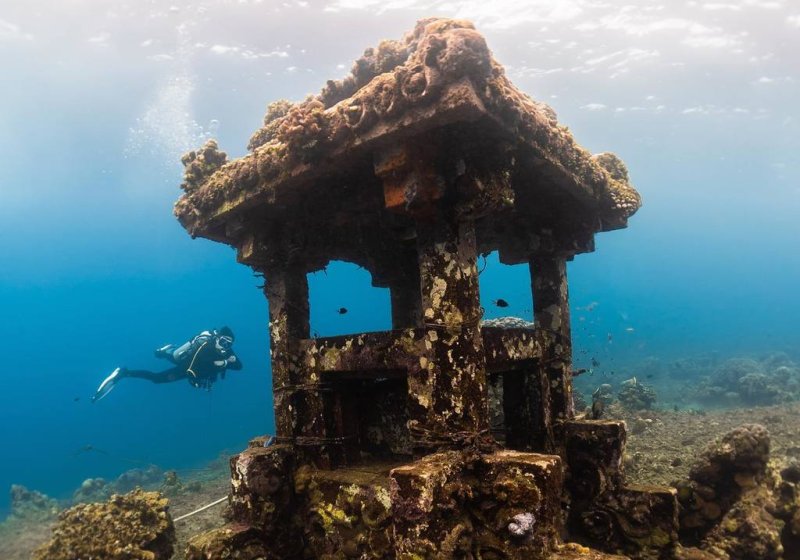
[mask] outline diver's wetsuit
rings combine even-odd
[[[100,385],[91,399],[93,403],[99,401],[111,392],[119,380],[130,377],[144,379],[157,384],[168,383],[186,379],[195,387],[209,389],[218,377],[224,379],[226,370],[242,370],[242,365],[233,351],[232,346],[234,339],[233,332],[226,326],[218,330],[204,331],[178,348],[173,345],[168,345],[156,350],[155,356],[169,360],[175,366],[162,372],[153,372],[146,370],[130,370],[120,367],[116,368]]]
[[[231,348],[225,349],[216,344],[216,337],[210,331],[205,331],[179,348],[168,346],[157,351],[157,355],[170,361],[177,366],[161,372],[153,372],[146,370],[123,370],[122,376],[144,379],[154,383],[168,383],[188,379],[191,384],[196,387],[209,388],[219,377],[224,379],[226,370],[242,370],[242,364]]]

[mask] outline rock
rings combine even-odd
[[[256,530],[244,525],[233,524],[191,537],[185,555],[186,560],[216,560],[222,558],[235,558],[241,560],[277,560],[277,557],[270,555],[267,547]]]
[[[783,547],[781,541],[781,532],[783,528],[783,522],[775,518],[770,512],[775,506],[769,489],[761,487],[733,505],[718,525],[713,528],[703,542],[702,548],[713,554],[715,558],[723,558],[757,560],[783,560]]]
[[[129,560],[168,560],[172,555],[176,537],[173,523],[168,511],[168,500],[156,492],[146,492],[138,489],[124,495],[113,495],[107,502],[76,505],[61,513],[51,540],[37,549],[33,555],[33,560],[73,560],[78,559]]]
[[[732,482],[737,474],[741,476],[746,475],[763,476],[769,457],[770,443],[769,434],[766,428],[757,424],[747,424],[735,429],[727,434],[720,440],[710,445],[704,452],[701,458],[691,469],[690,476],[693,480],[712,484],[712,486],[723,486]]]
[[[34,490],[30,490],[24,486],[20,485],[12,485],[10,493],[11,503],[11,516],[19,520],[32,521],[47,521],[53,519],[58,513],[59,509],[58,502],[54,499],[40,492]]]
[[[102,478],[90,478],[83,481],[81,485],[73,494],[72,499],[73,503],[86,503],[99,502],[107,500],[113,492],[113,487],[109,482]]]
[[[782,479],[788,482],[796,484],[800,482],[800,463],[796,460],[792,460],[786,467],[781,470],[781,475]]]
[[[117,493],[123,493],[131,491],[135,488],[158,482],[164,476],[164,472],[158,467],[153,464],[144,469],[138,468],[131,469],[121,474],[116,480],[114,484],[114,491]]]
[[[767,471],[769,457],[770,439],[766,428],[755,423],[738,427],[710,445],[691,469],[688,482],[680,484],[678,495],[682,506],[681,519],[682,543],[697,545],[712,557],[721,559],[778,560],[784,558],[781,538],[784,522],[776,516],[779,510],[773,494],[774,479]],[[679,558],[703,558],[703,556],[675,556]]]

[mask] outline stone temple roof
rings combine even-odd
[[[284,101],[270,105],[262,127],[251,136],[248,155],[230,162],[213,141],[182,158],[186,169],[182,196],[174,207],[180,223],[192,234],[241,247],[244,237],[259,228],[265,234],[274,223],[300,219],[329,231],[358,221],[361,234],[377,229],[404,230],[403,218],[415,213],[415,197],[440,200],[451,190],[458,191],[462,176],[470,177],[471,199],[487,198],[473,214],[481,221],[478,238],[482,250],[506,250],[510,262],[530,251],[544,231],[558,239],[555,244],[574,244],[574,253],[589,250],[595,232],[623,228],[642,202],[629,182],[627,169],[621,160],[611,153],[592,155],[578,145],[567,128],[558,124],[554,110],[519,91],[492,56],[482,35],[467,20],[431,19],[421,21],[402,41],[384,41],[357,60],[348,78],[328,82],[321,93],[295,105]],[[428,177],[439,193],[417,192],[414,186],[389,187],[399,158],[414,166],[414,161],[432,157],[435,161]],[[524,246],[511,247],[510,237],[525,238]]]

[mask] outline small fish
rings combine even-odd
[[[338,314],[343,315],[348,313],[348,309],[344,307],[342,307],[337,310],[337,312]]]
[[[592,357],[591,362],[592,367],[596,368],[600,366],[600,364],[598,360],[594,357]]]
[[[677,404],[673,406],[673,410],[674,412],[678,412],[679,410],[679,408]]]
[[[73,456],[77,456],[83,454],[83,453],[87,453],[95,451],[100,451],[95,449],[93,445],[89,444],[87,444],[74,451]]]
[[[652,379],[654,375],[655,374],[649,373],[651,374],[647,374],[646,377],[648,379]]]
[[[576,309],[591,312],[600,304],[598,302],[594,301],[583,307],[579,307]]]
[[[572,376],[575,377],[579,376],[580,375],[589,371],[587,368],[582,368],[572,371]]]
[[[612,343],[613,341],[613,335],[610,333],[607,334],[607,339],[608,343]]]
[[[631,333],[635,332],[635,329],[632,327],[627,327],[625,330],[626,332]]]
[[[78,396],[77,396],[73,398],[73,402],[77,402],[80,401],[80,397]]]
[[[505,300],[500,298],[501,299],[494,300],[493,302],[496,306],[501,308],[505,308],[509,307],[509,303]]]

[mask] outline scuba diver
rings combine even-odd
[[[102,399],[114,388],[121,378],[137,378],[160,384],[173,382],[185,379],[194,387],[209,390],[218,377],[224,379],[227,370],[242,370],[242,365],[232,348],[234,335],[230,327],[224,326],[217,330],[203,331],[179,347],[169,344],[155,350],[155,356],[170,361],[175,366],[161,372],[153,372],[145,370],[132,370],[119,366],[101,383],[91,400],[93,403]]]

